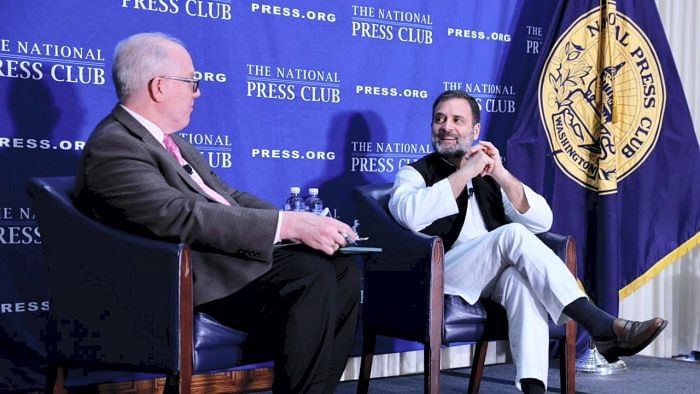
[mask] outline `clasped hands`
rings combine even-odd
[[[475,177],[488,175],[497,179],[502,175],[505,170],[503,166],[500,154],[498,150],[492,143],[485,141],[479,141],[476,145],[472,146],[467,154],[463,156],[459,163],[458,168],[462,171],[466,172],[470,179]]]

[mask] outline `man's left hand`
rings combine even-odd
[[[483,172],[480,174],[481,176],[488,175],[494,177],[497,181],[502,178],[506,171],[502,163],[502,159],[498,150],[491,142],[485,141],[479,141],[477,145],[473,146],[471,149],[471,153],[481,151],[488,155],[493,161],[493,163],[485,168]]]

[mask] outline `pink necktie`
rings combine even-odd
[[[230,203],[225,198],[205,184],[201,178],[194,170],[187,171],[194,181],[201,189],[204,193],[214,200],[222,204],[230,206]],[[180,165],[187,165],[187,162],[182,157],[179,149],[169,134],[165,134],[163,141],[166,148],[174,157]]]

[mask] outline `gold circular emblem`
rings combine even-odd
[[[665,107],[665,86],[657,55],[643,31],[633,21],[613,7],[601,15],[600,6],[578,18],[556,42],[544,66],[539,83],[539,102],[540,114],[555,161],[564,173],[579,184],[600,194],[616,193],[618,183],[640,166],[656,145]]]

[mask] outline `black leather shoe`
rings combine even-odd
[[[594,339],[594,343],[598,351],[610,362],[614,362],[621,356],[631,356],[641,351],[657,337],[669,323],[665,320],[659,317],[641,322],[616,318],[613,323],[613,331],[617,337],[610,339]]]

